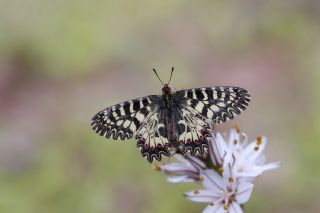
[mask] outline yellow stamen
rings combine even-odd
[[[226,209],[226,212],[229,208],[229,206],[228,205],[224,205],[223,207],[225,211]]]
[[[228,179],[230,183],[234,183],[232,182],[234,181],[232,177],[228,177],[230,178]]]
[[[222,167],[218,168],[218,173],[222,174],[224,171]]]
[[[210,206],[214,206],[214,202],[210,202],[209,204]]]
[[[195,190],[192,192],[196,195],[199,194],[199,190]]]
[[[256,145],[257,143],[257,145],[261,145],[262,143],[262,136],[258,136],[257,139]]]
[[[199,180],[199,182],[203,182],[204,181],[204,177],[200,177]]]
[[[157,164],[155,166],[155,170],[157,171],[161,171],[161,167]]]
[[[241,125],[237,124],[236,123],[235,128],[238,134],[239,132],[240,134],[240,126]]]

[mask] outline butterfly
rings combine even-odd
[[[215,124],[223,123],[232,119],[246,109],[251,99],[250,94],[246,90],[239,87],[228,86],[196,88],[177,91],[173,93],[169,86],[174,68],[172,68],[170,78],[168,83],[164,84],[159,77],[155,69],[153,70],[163,86],[161,95],[152,95],[131,100],[103,109],[92,118],[91,125],[94,131],[102,136],[116,140],[127,140],[135,137],[137,142],[137,146],[140,150],[142,156],[152,163],[154,159],[160,161],[163,156],[171,156],[173,152],[188,153],[192,155],[203,155],[206,151],[208,147],[208,142],[207,138],[210,137],[210,128]]]

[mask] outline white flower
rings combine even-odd
[[[280,167],[280,162],[265,164],[265,158],[263,152],[267,142],[266,138],[261,136],[257,137],[255,141],[249,143],[247,137],[244,133],[240,133],[239,129],[232,129],[227,137],[219,133],[212,133],[208,139],[209,143],[209,154],[211,161],[206,164],[197,158],[187,154],[183,157],[180,155],[174,155],[180,163],[171,163],[158,166],[157,164],[156,169],[170,175],[174,175],[173,177],[169,177],[168,181],[173,183],[186,182],[197,182],[205,188],[196,190],[184,194],[191,201],[207,203],[208,205],[203,212],[208,213],[242,213],[243,211],[241,206],[249,200],[253,187],[252,181],[259,176],[265,171]]]
[[[253,189],[253,184],[249,183],[244,180],[239,180],[234,178],[232,173],[232,169],[227,172],[222,176],[212,169],[208,169],[201,172],[201,185],[206,189],[196,190],[185,193],[185,195],[190,201],[206,203],[209,205],[202,211],[205,213],[242,213],[243,211],[241,205],[245,203],[249,200],[251,193]]]
[[[221,133],[212,134],[212,138],[209,138],[209,150],[210,156],[214,165],[220,167],[224,168],[228,165],[231,164],[235,171],[235,175],[238,177],[245,177],[250,178],[259,176],[265,171],[273,169],[280,167],[280,162],[265,164],[265,155],[262,155],[267,142],[266,137],[258,136],[256,140],[248,144],[247,136],[243,133],[241,134],[239,130],[233,129],[230,132],[228,137],[223,137]]]
[[[196,158],[188,154],[184,157],[181,155],[177,154],[173,156],[180,162],[172,163],[161,165],[156,165],[156,170],[161,171],[167,174],[172,175],[176,175],[168,178],[166,179],[171,183],[188,182],[198,181],[200,176],[200,171],[207,169],[206,165],[203,162]]]

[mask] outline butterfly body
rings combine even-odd
[[[172,151],[178,151],[184,153],[188,152],[193,155],[202,155],[207,148],[207,139],[211,125],[218,123],[222,123],[229,119],[232,119],[247,107],[250,100],[250,94],[245,90],[238,87],[212,87],[191,89],[172,92],[168,84],[164,84],[161,95],[152,95],[124,102],[105,109],[96,114],[93,118],[91,124],[93,129],[98,133],[103,136],[117,140],[126,140],[134,137],[137,141],[137,147],[140,149],[142,156],[152,163],[153,159],[161,160],[161,155],[170,156]]]

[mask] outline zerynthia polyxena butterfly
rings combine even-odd
[[[167,84],[162,83],[155,70],[153,70],[163,85],[162,91],[162,95],[152,95],[131,100],[106,108],[97,113],[92,119],[91,125],[94,130],[102,136],[116,140],[127,140],[133,138],[137,139],[137,146],[140,150],[142,155],[151,163],[153,159],[160,160],[162,155],[169,156],[172,154],[172,150],[179,150],[179,152],[184,154],[188,152],[192,155],[202,155],[207,149],[207,139],[211,126],[232,119],[246,109],[250,101],[250,94],[244,89],[237,87],[230,86],[208,87],[189,89],[172,92],[169,85],[172,75],[173,67],[170,78]]]

